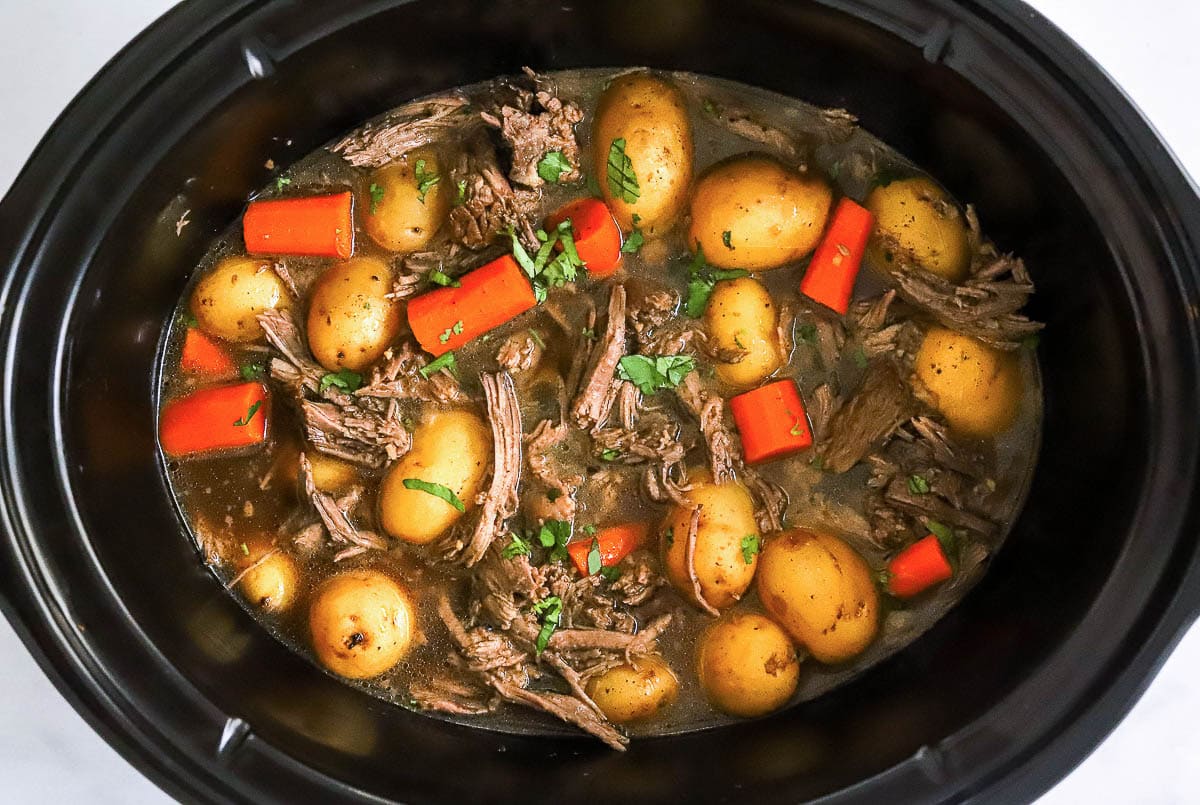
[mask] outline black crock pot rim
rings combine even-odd
[[[5,563],[1,604],[13,627],[55,685],[89,723],[137,767],[175,796],[228,796],[230,790],[202,764],[180,752],[168,753],[148,723],[139,723],[98,683],[105,672],[88,661],[86,640],[75,631],[41,572],[36,544],[30,538],[11,472],[15,459],[12,440],[6,438],[3,474],[5,549],[14,561]],[[0,243],[9,263],[3,289],[3,335],[7,341],[12,331],[11,302],[23,259],[43,234],[55,196],[63,192],[63,180],[87,151],[87,146],[56,140],[55,133],[85,115],[87,103],[103,95],[131,98],[119,72],[133,63],[140,64],[139,77],[157,75],[201,43],[265,4],[251,0],[230,4],[212,0],[192,0],[168,12],[113,58],[70,104],[44,138],[0,206]],[[1146,633],[1137,648],[1097,675],[1092,691],[1036,745],[1023,747],[1021,755],[996,764],[989,777],[974,777],[971,787],[990,796],[1035,795],[1083,759],[1120,720],[1149,683],[1161,662],[1195,617],[1200,601],[1200,562],[1193,548],[1178,555],[1188,562],[1165,606],[1146,616]],[[962,7],[1003,32],[1008,39],[1036,55],[1053,54],[1055,62],[1042,64],[1087,96],[1088,103],[1105,111],[1112,139],[1132,150],[1135,163],[1169,212],[1175,230],[1160,234],[1178,260],[1174,266],[1180,287],[1197,288],[1197,246],[1200,242],[1200,209],[1193,186],[1156,133],[1108,76],[1059,30],[1019,2],[1000,0],[990,3],[961,3]],[[87,128],[103,138],[113,118],[87,117]],[[1196,516],[1194,499],[1180,523],[1194,532]],[[828,0],[824,4],[861,11],[861,3]],[[32,214],[34,225],[19,229],[6,224]],[[929,774],[937,775],[937,749],[928,754]],[[864,790],[891,772],[886,771],[855,786]],[[1019,687],[995,706],[1001,710],[1018,693]],[[1193,315],[1192,332],[1193,362],[1196,350]]]

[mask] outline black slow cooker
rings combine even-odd
[[[0,343],[3,347],[0,580],[4,612],[66,698],[129,760],[173,795],[199,801],[601,802],[1010,801],[1035,797],[1074,766],[1124,716],[1200,606],[1198,529],[1200,200],[1164,145],[1103,72],[1042,17],[1014,0],[630,1],[447,0],[190,0],[164,17],[115,58],[62,115],[0,206]],[[997,243],[1024,256],[1039,287],[1031,313],[1048,323],[1039,348],[1046,388],[1044,439],[1029,503],[984,580],[953,612],[911,647],[830,695],[756,722],[639,742],[623,755],[575,737],[510,734],[457,725],[406,712],[335,681],[267,635],[224,591],[183,534],[157,462],[152,408],[156,351],[171,306],[206,246],[269,175],[351,125],[415,96],[517,70],[526,63],[540,69],[641,64],[728,77],[855,113],[867,128],[920,163],[961,198],[973,200]]]

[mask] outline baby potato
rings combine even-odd
[[[286,289],[269,260],[240,256],[223,259],[200,279],[191,295],[190,308],[201,330],[207,333],[230,341],[247,343],[259,340],[264,334],[255,317],[265,310],[288,306],[288,297]]]
[[[717,353],[745,353],[738,362],[716,362],[716,375],[725,383],[744,388],[756,385],[779,368],[783,362],[782,350],[776,333],[778,315],[771,296],[764,286],[749,276],[717,283],[710,297],[704,316],[711,342]]]
[[[319,660],[326,668],[343,677],[354,679],[365,679],[377,676],[394,666],[408,651],[414,639],[415,617],[407,593],[391,578],[374,570],[355,570],[334,575],[324,583],[313,600],[308,616],[313,648]]]
[[[398,160],[375,170],[368,179],[368,188],[372,187],[370,203],[366,205],[365,228],[369,236],[381,247],[391,252],[408,253],[422,249],[429,243],[447,217],[450,206],[453,183],[441,174],[438,157],[432,149],[420,149],[404,155]],[[428,184],[433,177],[438,177],[436,183]]]
[[[390,535],[414,544],[427,544],[445,532],[462,514],[449,503],[428,492],[404,487],[404,479],[415,479],[443,486],[453,491],[468,511],[472,508],[491,460],[492,436],[490,428],[475,414],[464,410],[451,410],[434,414],[415,429],[411,451],[392,466],[382,482],[380,492],[381,524]]]
[[[631,73],[613,79],[599,99],[593,132],[593,173],[598,178],[603,197],[618,222],[627,233],[634,228],[633,215],[638,215],[637,228],[648,238],[654,238],[670,230],[684,205],[692,176],[693,142],[690,121],[683,97],[673,85],[647,73]],[[616,140],[624,140],[624,153],[637,180],[636,199],[633,191],[617,195],[608,181],[610,153]]]
[[[295,600],[299,583],[299,572],[294,559],[286,553],[276,551],[263,559],[261,555],[254,560],[260,560],[257,565],[247,559],[246,565],[251,568],[243,574],[238,586],[249,603],[267,612],[281,612],[289,608]]]
[[[751,154],[730,159],[708,169],[698,180],[692,198],[688,246],[694,250],[701,249],[707,262],[718,267],[755,271],[775,268],[803,257],[815,249],[823,233],[832,201],[832,191],[826,182],[815,175],[801,174],[766,156]]]
[[[305,453],[310,462],[312,475],[315,486],[322,491],[330,493],[337,493],[344,490],[359,480],[359,473],[357,468],[348,462],[313,450]]]
[[[741,717],[760,716],[778,709],[786,704],[796,690],[799,677],[799,660],[794,646],[785,631],[768,618],[756,613],[738,612],[722,618],[710,627],[703,636],[698,651],[698,677],[709,701],[720,710]]]
[[[891,250],[898,250],[925,269],[952,282],[962,281],[967,271],[970,260],[970,249],[964,218],[952,199],[938,186],[928,178],[918,177],[894,182],[874,188],[868,196],[865,205],[875,218],[875,228],[868,250],[872,263],[885,270],[894,260]]]
[[[326,270],[316,281],[311,295],[307,323],[308,340],[311,351],[321,365],[332,372],[347,369],[357,372],[379,359],[398,333],[401,325],[401,309],[393,300],[386,297],[392,291],[393,272],[386,263],[374,257],[360,257],[336,265]]]
[[[663,659],[655,656],[637,658],[636,664],[628,662],[610,669],[590,680],[586,689],[588,694],[609,720],[618,723],[627,723],[652,717],[673,702],[677,695],[679,686],[677,678]]]
[[[701,507],[694,551],[694,573],[705,601],[719,610],[735,604],[752,582],[758,561],[758,553],[743,549],[743,541],[748,545],[761,539],[755,518],[753,500],[747,489],[736,480],[718,486],[704,472],[692,473],[693,487],[685,496],[686,504],[673,506],[663,525],[662,552],[668,579],[684,597],[698,604],[688,572],[687,543],[693,508]]]
[[[796,528],[771,537],[763,547],[757,584],[759,596],[768,612],[798,642],[804,645],[818,661],[835,664],[850,659],[864,650],[874,637],[878,628],[878,596],[869,568],[859,554],[841,539],[825,533]]]
[[[995,435],[1010,425],[1016,414],[1021,396],[1022,384],[1016,357],[1011,354],[988,346],[970,337],[939,326],[927,332],[914,362],[917,381],[932,394],[934,403],[953,429],[968,435],[983,437]]]

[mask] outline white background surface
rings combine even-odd
[[[170,0],[0,0],[0,193],[5,192],[45,130],[79,89],[117,50],[171,5]],[[50,685],[5,622],[0,624],[0,800],[18,805],[56,801],[133,804],[166,802],[168,798],[131,768],[92,731]],[[1194,177],[1200,177],[1200,65],[1194,44],[1200,27],[1200,5],[1192,0],[1034,0],[1032,4],[1067,32],[1097,59],[1143,110]],[[1132,713],[1091,757],[1040,801],[1044,805],[1074,805],[1078,803],[1200,803],[1200,627],[1187,635]]]

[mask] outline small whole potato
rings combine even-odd
[[[738,612],[723,617],[710,627],[702,637],[698,652],[698,677],[709,701],[720,710],[741,717],[757,717],[776,710],[786,704],[796,690],[799,678],[799,660],[794,646],[785,631],[768,618],[756,613]]]
[[[289,555],[280,551],[276,551],[264,557],[261,552],[252,562],[248,556],[245,565],[250,568],[242,576],[238,585],[243,595],[250,604],[267,612],[282,612],[289,608],[296,599],[299,583],[299,571],[294,559]]]
[[[724,382],[734,386],[745,388],[756,385],[779,368],[783,362],[783,355],[777,334],[778,314],[770,293],[753,278],[743,277],[737,279],[720,281],[715,286],[705,310],[704,318],[710,338],[710,343],[717,355],[728,354],[738,356],[738,360],[731,362],[718,361],[715,366],[717,376]]]
[[[765,155],[752,154],[729,159],[708,169],[698,180],[692,198],[688,245],[694,251],[701,248],[707,263],[724,268],[756,271],[775,268],[800,259],[814,250],[823,234],[832,201],[832,190],[819,176],[802,174]]]
[[[239,256],[223,259],[201,278],[192,293],[190,307],[200,329],[209,334],[231,341],[245,343],[257,341],[264,335],[256,316],[269,309],[288,307],[289,299],[284,285],[273,269],[270,260]]]
[[[1018,409],[1022,391],[1022,383],[1015,355],[988,346],[971,337],[940,327],[934,327],[927,332],[918,351],[914,364],[917,381],[932,395],[934,403],[953,429],[967,435],[982,437],[992,436],[1002,431],[1012,423]]]
[[[358,468],[349,462],[321,453],[315,450],[308,450],[305,455],[309,459],[314,484],[319,490],[330,493],[337,493],[343,491],[360,480]]]
[[[589,680],[586,690],[588,694],[609,720],[618,723],[628,723],[653,717],[675,700],[679,686],[677,678],[662,658],[648,655],[612,668]]]
[[[634,228],[633,215],[639,216],[636,226],[647,238],[654,238],[670,230],[686,202],[692,175],[693,139],[686,103],[678,89],[666,81],[647,73],[635,72],[614,78],[598,101],[593,132],[593,171],[598,180],[603,197],[618,222],[627,233]],[[636,189],[621,186],[619,180],[622,163],[618,141],[623,141],[623,152],[636,179]],[[610,161],[613,165],[613,178],[618,184],[619,193],[610,181]]]
[[[316,281],[310,296],[307,331],[310,349],[320,364],[331,372],[347,369],[358,372],[379,359],[398,334],[401,324],[401,307],[387,296],[392,290],[393,273],[389,266],[378,258],[360,257],[333,266],[325,271]]]
[[[354,570],[331,576],[319,589],[310,606],[309,621],[313,648],[320,662],[328,669],[341,676],[352,679],[368,679],[387,671],[406,655],[413,642],[415,627],[414,612],[407,593],[391,578],[375,570]]]
[[[875,216],[875,229],[868,248],[870,259],[876,266],[886,269],[894,262],[897,251],[927,270],[952,282],[960,282],[964,277],[970,264],[970,248],[964,217],[952,200],[940,187],[927,178],[919,177],[895,181],[873,188],[864,205]]]
[[[817,660],[826,663],[843,662],[862,652],[872,641],[878,629],[878,596],[869,567],[858,553],[842,540],[829,534],[797,527],[772,536],[763,548],[757,582],[759,596],[768,612],[795,640],[805,646]]]
[[[427,148],[411,152],[391,163],[375,170],[368,179],[369,202],[360,207],[368,212],[364,217],[367,234],[380,246],[388,251],[405,254],[425,248],[447,218],[454,187],[448,176],[442,176],[440,163],[435,152]]]
[[[472,509],[492,457],[492,436],[490,428],[475,414],[465,410],[450,410],[436,413],[419,425],[414,434],[412,449],[388,471],[380,487],[380,514],[383,527],[392,536],[414,544],[427,544],[441,535],[463,515],[452,504],[424,490],[404,486],[405,479],[414,479],[446,487],[456,495],[468,512]]]
[[[684,597],[698,604],[688,571],[687,542],[693,510],[700,507],[692,567],[704,600],[715,609],[723,609],[736,603],[752,582],[758,561],[757,547],[761,538],[754,514],[754,501],[742,483],[731,481],[720,485],[713,483],[704,472],[692,472],[693,488],[685,494],[686,503],[673,506],[663,525],[661,546],[667,578]]]

